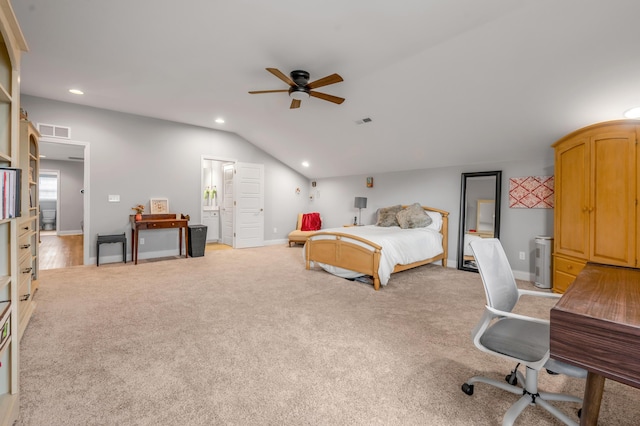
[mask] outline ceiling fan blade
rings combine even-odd
[[[250,91],[247,93],[254,94],[273,93],[282,92],[288,92],[287,88],[283,90],[272,90],[254,91]]]
[[[318,98],[338,104],[339,104],[343,103],[345,99],[324,93],[311,91],[309,92],[310,96]]]
[[[334,74],[325,77],[317,80],[308,84],[307,86],[309,89],[313,89],[324,86],[341,82],[343,81],[343,78],[339,75],[334,73]]]
[[[296,99],[292,99],[291,105],[290,108],[291,109],[299,108],[301,104],[301,100]]]
[[[296,84],[287,76],[277,69],[275,68],[266,68],[267,72],[268,71],[286,83],[291,86],[296,86]]]

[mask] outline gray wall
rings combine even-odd
[[[145,204],[148,210],[150,197],[167,197],[172,212],[192,215],[194,224],[199,220],[201,197],[201,156],[205,155],[251,163],[265,164],[265,240],[284,241],[289,231],[294,227],[298,211],[305,211],[309,199],[295,194],[295,187],[308,187],[309,180],[240,137],[232,133],[106,110],[23,95],[20,105],[27,110],[31,121],[70,127],[73,141],[90,143],[89,187],[85,189],[85,196],[91,197],[84,231],[89,233],[90,255],[89,263],[95,262],[95,242],[97,233],[109,234],[130,231],[128,219],[134,205]],[[145,245],[140,247],[140,256],[169,250],[177,254],[176,230],[150,232],[145,235]],[[119,249],[116,244],[101,246],[101,258],[112,254],[117,260]],[[120,195],[120,203],[108,203],[109,194]]]
[[[396,204],[411,204],[415,202],[449,211],[449,266],[455,267],[457,258],[461,181],[461,173],[502,170],[501,226],[500,238],[516,276],[522,279],[531,279],[535,270],[534,265],[535,235],[553,235],[553,209],[510,209],[508,202],[508,183],[510,177],[553,175],[553,151],[550,147],[548,158],[544,160],[527,162],[496,163],[459,167],[442,168],[370,175],[374,178],[374,188],[366,188],[366,176],[341,177],[316,180],[316,187],[308,189],[316,195],[310,205],[310,209],[321,213],[324,220],[323,227],[340,227],[353,221],[353,217],[358,214],[358,209],[354,208],[354,197],[361,196],[368,198],[367,208],[362,210],[362,220],[364,224],[376,223],[376,209]],[[526,260],[519,260],[518,254],[521,250],[527,253]]]
[[[95,263],[95,233],[129,232],[128,216],[132,213],[131,207],[139,203],[147,204],[150,197],[167,197],[170,201],[170,210],[198,218],[201,200],[201,155],[265,164],[265,242],[284,243],[288,232],[295,228],[297,212],[319,211],[324,219],[323,227],[339,227],[352,222],[358,211],[353,206],[355,196],[368,197],[368,207],[361,212],[364,224],[375,223],[375,213],[378,208],[396,204],[409,204],[417,202],[449,211],[449,265],[455,267],[458,235],[461,173],[502,170],[501,240],[518,278],[530,279],[534,270],[534,236],[553,234],[553,209],[509,209],[508,204],[508,178],[515,177],[553,174],[553,150],[549,148],[546,160],[495,163],[367,175],[374,177],[374,188],[366,188],[366,175],[317,179],[315,189],[309,180],[235,134],[160,120],[27,96],[22,96],[22,103],[32,121],[71,127],[73,140],[90,143],[90,187],[85,189],[90,191],[91,261]],[[157,231],[146,235],[146,244],[140,248],[142,258],[145,252],[160,251],[176,240],[174,233]],[[108,194],[120,194],[121,203],[108,203]],[[527,259],[522,261],[517,257],[520,250],[527,253]],[[118,248],[112,245],[111,252],[117,260]],[[111,248],[105,245],[101,255]]]
[[[68,161],[50,160],[42,159],[40,163],[40,169],[55,170],[59,170],[59,181],[60,193],[58,194],[60,201],[60,210],[56,218],[59,234],[64,235],[77,234],[82,233],[83,207],[83,195],[81,191],[83,188],[84,164],[78,161]],[[47,204],[51,202],[41,202],[41,210],[48,208],[56,209],[55,202],[51,207]]]

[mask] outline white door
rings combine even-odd
[[[234,206],[233,189],[234,164],[226,164],[223,168],[223,178],[224,182],[223,187],[221,212],[222,236],[222,243],[234,247],[234,230],[233,225],[234,213],[233,204]]]
[[[264,164],[236,163],[235,167],[234,184],[234,200],[235,248],[259,247],[264,245]]]

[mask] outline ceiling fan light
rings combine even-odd
[[[291,88],[289,92],[290,97],[293,99],[300,100],[304,100],[309,98],[310,96],[309,92],[301,88],[295,87],[297,88]]]
[[[633,119],[640,118],[640,107],[635,107],[625,111],[624,116],[624,117]]]

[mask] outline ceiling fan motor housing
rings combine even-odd
[[[307,71],[299,70],[293,70],[295,71],[291,71],[290,75],[292,80],[299,86],[306,86],[308,83],[310,76],[310,75]]]

